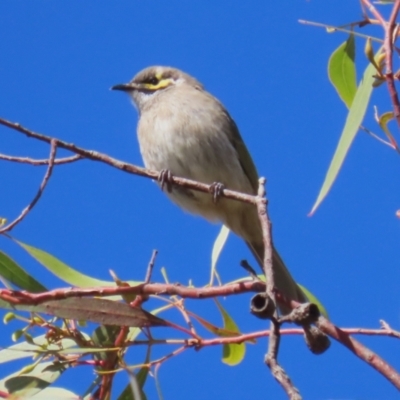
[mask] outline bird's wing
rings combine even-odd
[[[248,178],[251,185],[254,191],[254,194],[256,194],[258,189],[258,174],[252,158],[241,136],[236,124],[227,112],[227,115],[231,129],[228,130],[230,136],[230,140],[234,147],[238,155],[240,164],[245,174]]]

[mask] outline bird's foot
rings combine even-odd
[[[164,190],[165,185],[169,194],[172,190],[172,174],[170,170],[166,169],[162,169],[159,174],[158,178],[157,179],[161,187],[161,190]]]
[[[215,182],[210,185],[210,193],[212,194],[213,198],[213,202],[216,204],[221,196],[222,193],[224,189],[225,188],[223,184],[218,182]]]

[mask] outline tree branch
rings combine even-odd
[[[27,157],[20,157],[10,156],[2,154],[0,154],[0,160],[2,160],[20,163],[25,164],[29,164],[35,166],[39,166],[48,165],[49,163],[49,159],[34,159]],[[55,159],[53,164],[56,165],[60,165],[74,162],[82,159],[84,158],[80,155],[76,155],[72,156],[63,158]]]
[[[396,19],[398,15],[400,7],[400,0],[396,0],[394,4],[392,12],[390,17],[388,23],[382,24],[385,32],[384,44],[384,48],[386,55],[386,73],[385,75],[389,93],[392,103],[394,112],[394,116],[396,120],[399,127],[400,127],[400,104],[398,95],[394,80],[393,65],[393,44],[395,39],[394,36],[394,31],[396,24]]]
[[[280,325],[277,319],[277,309],[275,289],[275,282],[273,266],[273,248],[271,223],[268,214],[267,207],[268,201],[266,197],[265,184],[265,178],[260,178],[258,191],[256,199],[256,204],[263,235],[264,249],[263,269],[266,279],[266,293],[274,305],[274,312],[271,317],[270,328],[270,334],[267,353],[265,357],[265,362],[274,377],[285,391],[290,400],[301,400],[301,396],[298,390],[293,384],[291,380],[281,365],[279,364],[277,359],[279,351],[280,337]]]
[[[400,390],[400,374],[384,360],[379,355],[375,353],[352,337],[348,333],[332,324],[329,320],[321,316],[316,324],[320,330],[339,342],[345,346],[357,356],[371,366],[380,373],[398,389]]]
[[[50,178],[54,166],[54,162],[56,154],[57,144],[56,146],[56,141],[52,139],[50,142],[51,146],[49,158],[48,163],[48,167],[44,176],[41,184],[38,191],[33,199],[29,205],[23,209],[20,215],[13,221],[4,227],[0,229],[0,235],[10,231],[20,222],[24,219],[29,212],[35,205],[41,196]]]
[[[28,137],[36,139],[43,142],[50,143],[54,141],[56,146],[70,151],[84,158],[104,163],[126,172],[148,178],[158,180],[160,172],[151,170],[128,163],[114,158],[102,153],[92,150],[87,150],[70,143],[38,133],[32,131],[24,127],[17,123],[14,123],[3,118],[0,118],[0,124],[13,130],[24,134]],[[180,186],[203,192],[210,193],[213,187],[212,185],[197,182],[189,179],[172,176],[171,179],[171,183]],[[252,204],[256,204],[256,196],[242,193],[227,189],[222,189],[221,196],[235,200],[246,202]]]

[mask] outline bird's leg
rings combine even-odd
[[[218,182],[215,182],[210,185],[210,193],[212,194],[213,198],[213,202],[216,204],[221,196],[222,193],[224,189],[224,185],[222,183]]]
[[[159,174],[158,178],[157,179],[161,187],[161,190],[164,190],[164,186],[166,185],[168,193],[170,193],[172,190],[172,183],[171,185],[172,179],[172,174],[170,170],[166,169],[162,169]]]

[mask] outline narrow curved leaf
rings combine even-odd
[[[41,392],[34,396],[34,400],[55,400],[53,399],[62,400],[79,400],[83,398],[78,395],[66,389],[59,387],[47,387],[47,388],[41,391]]]
[[[70,267],[54,256],[42,250],[29,245],[14,239],[15,242],[19,245],[41,264],[60,279],[74,286],[80,287],[103,286],[110,286],[115,284],[110,282],[99,280],[83,274],[76,270]]]
[[[221,328],[216,326],[204,319],[198,315],[186,310],[186,312],[198,322],[206,329],[212,333],[218,336],[223,337],[234,337],[241,334],[236,330],[232,331],[225,328]],[[254,339],[250,340],[248,340],[248,342],[255,343]]]
[[[245,355],[246,349],[244,341],[243,343],[233,344],[223,344],[223,356],[222,361],[226,364],[232,366],[238,365],[243,359]],[[223,319],[224,329],[237,333],[237,335],[241,335],[237,325],[231,317],[218,301],[217,299],[214,299]]]
[[[103,325],[132,326],[132,327],[165,326],[169,325],[162,319],[157,317],[142,309],[131,307],[125,303],[97,298],[68,298],[66,299],[49,301],[36,305],[10,304],[0,299],[0,308],[48,314],[61,318],[91,321]]]
[[[21,289],[26,290],[33,293],[37,293],[47,291],[47,289],[30,275],[21,267],[10,257],[6,254],[0,251],[0,275],[9,282]]]
[[[376,119],[378,120],[379,125],[384,132],[387,137],[388,138],[391,145],[398,152],[400,152],[399,146],[398,145],[393,135],[388,127],[388,123],[392,120],[394,119],[394,113],[392,111],[384,113],[380,116],[376,115]]]
[[[130,306],[125,303],[97,298],[69,298],[71,299],[58,300],[46,302],[40,305],[45,307],[45,312],[52,315],[62,318],[84,320],[95,322],[104,325],[131,326],[136,327],[163,326],[167,325],[165,321],[155,316],[140,308]]]
[[[27,343],[26,341],[12,345],[0,351],[0,364],[15,360],[29,357],[33,357],[39,353],[42,353],[47,351],[52,352],[60,352],[60,354],[65,350],[64,354],[69,354],[71,348],[76,347],[76,342],[73,340],[68,338],[60,340],[57,344],[53,343],[49,343],[49,341],[46,335],[41,335],[33,338],[33,343]],[[93,351],[93,349],[76,349],[77,353],[83,350],[88,350]],[[88,335],[83,332],[80,333],[87,339],[89,339]]]
[[[162,364],[158,364],[154,369],[153,376],[154,378],[157,391],[158,397],[159,400],[164,400],[164,397],[162,393],[160,379],[159,381],[158,373],[160,368]]]
[[[372,85],[374,81],[375,68],[370,62],[364,73],[363,78],[357,90],[356,94],[349,111],[340,139],[321,188],[316,201],[309,215],[312,215],[327,195],[335,180],[358,130],[363,120],[369,101],[373,87]],[[378,56],[381,51],[381,48],[376,55]]]
[[[221,229],[214,243],[212,251],[211,260],[211,274],[209,286],[213,286],[213,281],[215,275],[219,281],[219,283],[221,283],[216,268],[216,264],[228,238],[230,230],[224,225],[222,225]]]
[[[62,365],[57,362],[44,362],[37,365],[28,373],[22,373],[18,372],[8,376],[0,381],[0,390],[7,393],[11,393],[20,397],[17,398],[29,398],[33,396],[49,386],[52,383],[59,378],[62,373],[67,369],[67,365]]]
[[[328,75],[331,82],[342,101],[346,104],[347,108],[350,108],[357,91],[357,84],[355,62],[355,42],[354,35],[350,34],[349,38],[336,49],[331,56],[328,63]]]

